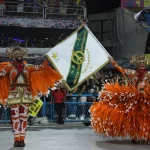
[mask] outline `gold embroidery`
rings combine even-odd
[[[11,98],[13,99],[8,99],[7,101],[7,105],[21,104],[29,104],[33,103],[33,100],[31,99],[24,99],[24,97],[20,99],[15,99]]]

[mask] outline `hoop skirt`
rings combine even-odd
[[[132,88],[128,86],[121,86],[117,83],[113,84],[115,85],[106,84],[103,91],[100,93],[100,97],[101,101],[97,102],[92,105],[90,109],[91,119],[91,125],[93,129],[96,133],[104,136],[113,137],[123,137],[121,138],[129,137],[133,138],[133,139],[150,141],[150,88],[148,85],[144,90],[143,88],[143,92],[139,92],[136,88]]]

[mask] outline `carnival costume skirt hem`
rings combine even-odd
[[[91,117],[91,125],[93,129],[96,133],[104,136],[113,137],[130,137],[134,139],[146,140],[150,140],[150,93],[147,92],[150,91],[149,87],[145,87],[147,88],[142,92],[138,92],[137,88],[133,88],[126,86],[121,86],[117,83],[113,85],[107,84],[106,84],[104,89],[101,93],[100,97],[101,101],[93,104],[90,109]]]

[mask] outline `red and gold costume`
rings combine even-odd
[[[0,66],[0,99],[2,103],[3,104],[9,106],[11,109],[11,114],[12,124],[14,135],[14,140],[17,141],[24,141],[25,137],[26,127],[27,129],[28,109],[29,105],[32,104],[36,96],[40,93],[45,94],[48,90],[48,88],[52,88],[55,86],[55,82],[59,82],[60,78],[61,80],[61,75],[59,74],[54,70],[50,67],[48,65],[48,60],[47,60],[41,65],[33,65],[22,62],[20,63],[16,61],[11,62],[11,63],[7,62],[1,63]],[[18,55],[25,56],[26,53],[25,50],[15,51],[13,54],[13,49],[11,50],[8,49],[7,53],[14,56],[18,54]]]
[[[130,82],[130,84],[126,85],[119,85],[117,81],[115,84],[111,84],[107,83],[104,87],[104,88],[100,93],[100,97],[101,101],[97,102],[92,105],[90,109],[91,117],[91,123],[92,127],[96,133],[101,134],[105,136],[116,137],[131,137],[132,139],[139,140],[150,141],[150,88],[149,81],[150,77],[148,72],[144,69],[132,70],[122,68],[119,66],[114,62],[113,65],[127,77]],[[148,62],[145,56],[143,55],[139,56],[139,62],[141,57],[142,56],[143,61],[147,64]],[[137,58],[136,61],[138,61]]]

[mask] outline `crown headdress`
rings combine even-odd
[[[10,47],[6,49],[6,56],[10,58],[12,58],[18,56],[18,55],[23,57],[28,56],[28,50],[22,47]]]
[[[133,55],[130,61],[130,63],[136,66],[140,63],[145,63],[146,65],[150,65],[150,59],[148,57],[147,58],[145,54],[141,53]]]

